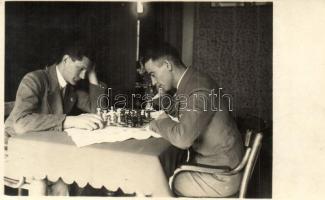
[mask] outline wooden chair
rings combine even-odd
[[[246,150],[242,160],[236,168],[229,171],[227,170],[198,166],[188,165],[182,165],[180,168],[176,169],[173,175],[169,180],[169,184],[172,191],[174,191],[173,184],[176,176],[183,172],[190,172],[188,171],[207,173],[211,174],[232,175],[239,173],[243,173],[243,176],[240,185],[238,194],[240,198],[244,198],[246,194],[248,184],[251,176],[261,148],[263,136],[261,132],[254,134],[252,130],[247,130],[245,137],[245,146]],[[251,142],[252,135],[255,135],[253,142]]]
[[[11,188],[17,189],[18,193],[17,194],[18,196],[22,196],[22,190],[24,189],[28,190],[29,188],[29,184],[30,183],[26,182],[25,177],[22,177],[18,180],[10,178],[5,176],[4,179],[4,185]]]
[[[22,193],[22,189],[28,189],[28,185],[29,185],[26,181],[24,177],[21,177],[19,180],[4,176],[4,185],[8,187],[18,189],[18,195],[20,196]],[[5,110],[4,115],[5,119],[7,118],[13,109],[14,107],[15,101],[11,101],[9,102],[5,102]],[[5,150],[5,157],[7,157],[7,153],[6,152],[8,148],[6,141],[4,146]]]

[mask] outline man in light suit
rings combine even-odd
[[[143,61],[146,71],[150,74],[153,81],[166,91],[177,89],[176,94],[173,98],[176,102],[173,105],[175,116],[178,120],[173,120],[168,114],[163,114],[157,119],[150,123],[150,129],[156,132],[171,143],[173,146],[162,154],[160,158],[162,164],[167,178],[173,175],[174,170],[182,164],[186,164],[201,165],[213,168],[232,169],[236,167],[241,161],[243,154],[243,146],[240,134],[234,121],[230,115],[226,107],[220,102],[221,108],[217,112],[214,108],[218,103],[216,100],[211,98],[212,89],[218,91],[218,88],[214,81],[204,74],[199,72],[192,67],[186,67],[181,60],[177,51],[167,43],[159,44],[147,49]],[[241,174],[237,174],[232,176],[220,176],[197,172],[184,172],[175,177],[174,183],[174,191],[177,196],[198,197],[221,197],[233,195],[238,191],[241,178]]]
[[[95,114],[82,114],[74,116],[79,110],[89,113],[95,113],[97,106],[97,98],[100,94],[104,94],[107,88],[105,84],[99,82],[95,71],[93,55],[92,49],[82,42],[74,42],[66,48],[55,64],[44,69],[31,72],[25,75],[20,84],[16,94],[15,105],[13,109],[5,123],[5,130],[7,135],[12,136],[19,134],[28,134],[28,132],[43,131],[63,131],[64,129],[72,127],[91,130],[103,128],[103,123],[100,117]],[[49,195],[68,195],[68,187],[60,178],[58,182],[52,183],[46,180],[39,181],[35,180],[32,185],[35,184],[34,189],[39,189],[51,185]],[[78,88],[78,82],[83,79],[88,79],[88,91],[82,90]],[[40,191],[33,191],[33,186],[29,194],[36,193]]]

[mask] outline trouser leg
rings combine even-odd
[[[222,175],[212,174],[197,172],[182,172],[176,176],[174,180],[173,189],[175,194],[179,196],[194,197],[226,197],[234,194],[238,191],[241,178],[241,174],[238,174],[230,176]]]
[[[59,179],[57,179],[59,180],[53,183],[52,184],[48,189],[49,189],[48,195],[51,196],[69,196],[69,189],[68,184],[64,183],[61,178]]]
[[[110,191],[108,190],[104,187],[98,189],[94,188],[90,185],[88,184],[84,187],[83,188],[79,187],[74,181],[74,183],[70,185],[70,196],[104,196],[115,195],[115,193],[114,191]]]

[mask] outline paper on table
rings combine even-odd
[[[108,126],[103,129],[96,130],[92,131],[85,130],[73,128],[65,130],[72,139],[77,146],[81,147],[97,143],[110,142],[114,142],[127,140],[132,138],[140,140],[145,139],[146,139],[152,136],[157,138],[161,137],[160,135],[150,130],[149,131],[148,124],[146,127],[138,128],[118,127],[112,126]]]
[[[132,138],[140,140],[142,139],[146,139],[150,137],[154,137],[158,138],[162,136],[154,132],[149,129],[149,123],[145,126],[140,128],[116,127],[117,126],[108,126],[103,129],[96,130],[92,131],[84,130],[75,128],[67,129],[65,130],[72,139],[77,146],[80,147],[89,145],[97,143],[110,142],[115,142],[127,140]],[[165,111],[157,111],[151,112],[151,116],[154,120]]]

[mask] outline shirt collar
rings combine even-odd
[[[175,89],[178,89],[181,81],[188,69],[188,66],[181,76],[177,84],[177,88]]]
[[[62,88],[66,87],[67,83],[60,72],[58,68],[58,66],[56,66],[56,70],[57,74],[58,82],[60,86],[60,88]]]

